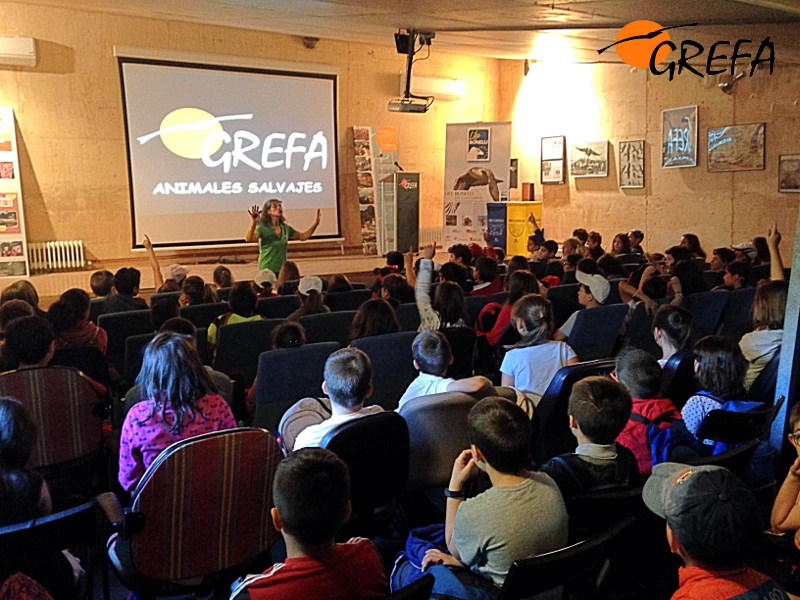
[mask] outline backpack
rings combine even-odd
[[[296,438],[300,432],[308,426],[317,424],[331,417],[332,412],[329,398],[319,398],[307,397],[296,402],[282,416],[278,426],[278,442],[286,454],[292,451]]]
[[[489,333],[494,327],[498,317],[502,309],[502,305],[496,302],[489,302],[480,311],[476,320],[475,327],[476,332],[483,333]]]
[[[648,443],[651,453],[652,465],[670,461],[680,461],[699,456],[699,444],[697,440],[687,429],[682,419],[676,417],[676,410],[671,409],[652,420],[632,411],[629,418],[646,426]],[[661,425],[666,423],[668,425],[662,429]]]

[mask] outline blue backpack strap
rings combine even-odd
[[[555,456],[552,460],[563,466],[563,467],[569,475],[573,481],[577,485],[579,489],[584,488],[582,484],[574,470],[570,464],[560,456]]]

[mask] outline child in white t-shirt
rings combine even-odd
[[[591,259],[583,259],[574,273],[579,284],[577,293],[579,302],[586,310],[603,305],[608,299],[610,292],[610,282],[599,273],[586,273],[581,267],[585,269],[590,265],[595,268]],[[555,332],[554,339],[558,341],[566,341],[572,333],[579,311],[575,311],[559,329]]]
[[[564,366],[577,363],[578,359],[573,349],[564,342],[550,340],[554,319],[551,304],[547,299],[538,294],[525,295],[515,303],[512,309],[511,321],[519,332],[522,338],[521,342],[507,352],[501,365],[502,386],[510,386],[522,391],[537,404],[558,370]]]
[[[430,330],[424,330],[415,337],[412,346],[412,351],[414,367],[420,371],[419,375],[409,386],[399,401],[398,411],[406,402],[414,398],[445,392],[456,392],[473,393],[485,390],[491,386],[491,382],[484,376],[476,376],[457,380],[445,377],[448,366],[454,361],[449,341],[440,331]]]

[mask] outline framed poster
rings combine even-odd
[[[697,163],[697,105],[678,108],[662,110],[661,151],[661,168],[695,167]]]
[[[467,161],[477,161],[486,162],[490,160],[490,134],[491,132],[489,128],[476,128],[468,130],[468,136]]]
[[[572,177],[604,177],[608,176],[608,149],[609,145],[608,140],[594,140],[596,141],[575,142],[571,143],[570,150],[570,173]]]
[[[25,235],[23,207],[16,132],[13,109],[9,107],[0,106],[0,277],[23,277],[29,275],[29,268],[27,252],[27,241]]]
[[[765,123],[750,124],[727,126],[708,129],[708,172],[722,172],[748,170],[763,170],[765,166]]]
[[[800,154],[794,154],[790,155],[779,155],[779,192],[788,193],[800,193]]]
[[[644,176],[645,164],[644,160],[645,148],[645,140],[634,140],[632,141],[619,141],[619,184],[621,188],[644,188]]]
[[[565,136],[553,136],[541,138],[541,183],[546,184],[565,184]]]

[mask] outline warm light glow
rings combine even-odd
[[[530,53],[530,59],[541,62],[554,63],[568,63],[574,61],[574,52],[571,46],[570,40],[563,36],[555,33],[539,33],[536,37]]]

